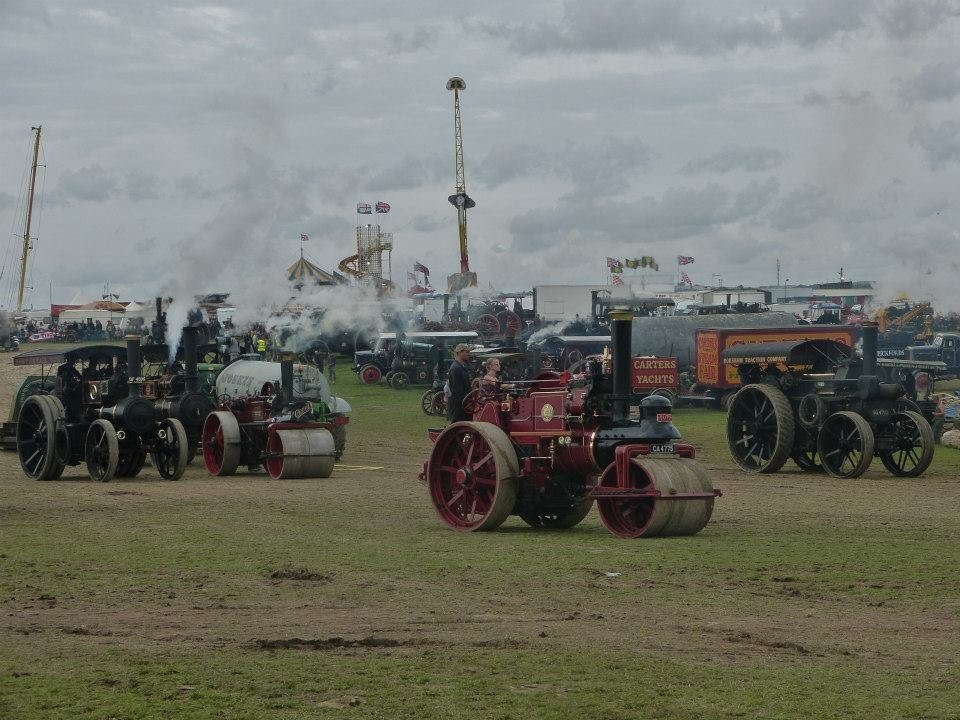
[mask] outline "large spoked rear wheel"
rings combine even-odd
[[[209,414],[205,421],[202,433],[203,459],[208,471],[215,476],[226,476],[233,475],[238,469],[241,453],[241,436],[239,424],[235,416],[230,411],[216,411]]]
[[[57,451],[57,426],[63,417],[62,405],[49,395],[32,395],[25,400],[18,417],[17,430],[17,450],[23,472],[29,477],[38,480],[50,480],[59,478],[64,470],[65,464]]]
[[[152,462],[163,479],[170,480],[178,480],[185,472],[189,459],[189,450],[187,437],[185,429],[181,421],[175,418],[168,418],[161,421],[160,426],[152,455]]]
[[[935,440],[933,430],[925,418],[915,412],[907,411],[894,415],[890,423],[893,434],[894,449],[880,452],[879,456],[886,469],[893,474],[903,477],[917,477],[929,467],[934,455]]]
[[[447,427],[436,440],[428,465],[427,477],[431,500],[441,520],[454,529],[465,531],[481,531],[492,530],[500,526],[512,512],[517,495],[519,468],[517,455],[508,436],[496,426],[485,423],[459,422]]]
[[[117,434],[112,424],[104,419],[97,419],[91,425],[88,430],[85,441],[85,459],[89,475],[94,481],[107,482],[115,478],[119,459],[119,446]]]
[[[863,474],[868,468],[873,458],[875,442],[872,430],[868,422],[859,414],[849,411],[841,411],[832,414],[825,420],[818,437],[818,451],[823,468],[832,476],[840,478],[855,478]]]
[[[750,384],[741,388],[731,400],[727,417],[727,429],[728,447],[735,462],[743,469],[763,473],[778,472],[790,456],[793,447],[795,430],[793,414],[788,400],[778,388],[763,384]]]

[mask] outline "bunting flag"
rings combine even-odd
[[[608,268],[613,268],[620,267],[621,265],[620,261],[611,257],[607,257],[606,260]]]
[[[626,267],[631,269],[644,268],[650,268],[658,272],[659,267],[655,260],[652,256],[643,256],[639,258],[627,259],[624,262]]]
[[[612,275],[612,284],[615,286],[624,286],[624,281],[620,275]]]
[[[390,210],[390,206],[387,202],[378,201],[375,206],[376,213],[388,213]]]
[[[301,241],[304,242],[308,241],[309,239],[308,235],[301,233],[300,236]]]
[[[690,256],[685,256],[681,255],[677,257],[677,261],[679,265],[685,265],[690,264],[694,262],[694,258]]]
[[[693,283],[689,275],[685,272],[681,272],[680,275],[682,284],[692,287]]]
[[[619,264],[615,265],[617,266],[611,267],[609,268],[611,273],[618,274],[622,274],[623,270],[623,266]]]
[[[414,267],[414,272],[420,272],[427,276],[429,275],[429,269],[425,266],[419,262],[415,262]]]
[[[372,212],[371,205],[368,203],[358,203],[357,208],[357,214],[371,214]]]

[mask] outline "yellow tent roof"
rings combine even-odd
[[[339,283],[338,278],[315,265],[305,258],[301,256],[293,265],[288,268],[288,278],[290,282],[312,283],[320,285],[335,285]]]

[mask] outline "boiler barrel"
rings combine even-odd
[[[793,327],[797,325],[796,317],[792,313],[772,312],[760,313],[738,313],[719,315],[703,315],[648,317],[634,318],[632,332],[632,351],[634,355],[642,355],[664,357],[677,357],[681,368],[696,364],[696,333],[698,329],[719,328],[748,328]]]

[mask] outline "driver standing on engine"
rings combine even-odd
[[[467,364],[470,356],[471,345],[459,344],[454,349],[454,360],[451,364],[448,374],[449,396],[447,400],[446,414],[448,422],[468,421],[472,418],[463,410],[463,400],[471,389],[471,381],[470,372]]]

